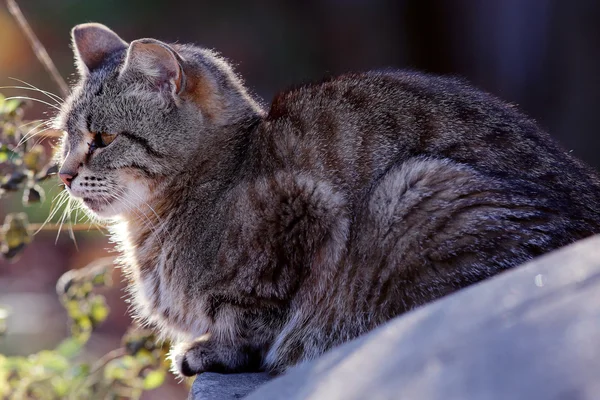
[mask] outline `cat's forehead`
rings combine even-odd
[[[123,123],[130,119],[144,116],[151,120],[158,110],[156,102],[148,93],[135,82],[120,79],[118,69],[105,70],[92,73],[85,81],[81,82],[74,92],[64,115],[64,129],[71,135],[76,136],[101,129],[105,129],[114,124]]]
[[[58,119],[62,129],[66,130],[70,134],[75,134],[86,129],[90,113],[102,108],[101,102],[107,93],[120,91],[116,87],[118,84],[118,62],[112,62],[95,71],[79,81],[73,88],[72,93],[62,108]]]

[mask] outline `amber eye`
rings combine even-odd
[[[112,143],[116,137],[116,135],[102,132],[103,133],[96,133],[95,137],[96,147],[100,148],[105,147]]]

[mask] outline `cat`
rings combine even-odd
[[[56,126],[65,132],[60,149],[60,176],[71,196],[81,200],[93,215],[113,221],[111,229],[122,254],[121,265],[128,282],[136,316],[175,343],[170,355],[175,373],[188,376],[207,371],[228,372],[263,370],[279,373],[369,331],[400,314],[523,263],[546,252],[600,232],[600,181],[595,171],[563,150],[553,139],[514,107],[459,80],[406,71],[378,71],[343,75],[279,93],[267,110],[250,94],[229,64],[212,50],[144,38],[127,43],[107,27],[92,23],[75,26],[71,34],[80,79],[56,118]]]

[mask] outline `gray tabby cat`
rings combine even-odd
[[[207,49],[146,39],[126,43],[108,28],[97,24],[76,25],[72,33],[77,65],[81,78],[57,119],[58,127],[65,131],[60,176],[68,190],[96,215],[116,221],[113,230],[122,252],[122,267],[127,277],[137,316],[177,343],[171,355],[176,371],[186,376],[206,371],[231,372],[264,368],[276,373],[368,331],[399,314],[522,263],[534,257],[600,231],[600,182],[594,171],[568,154],[534,123],[511,106],[460,81],[410,72],[390,71],[346,75],[280,93],[266,112],[222,58]]]

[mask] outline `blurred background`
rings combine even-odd
[[[93,0],[21,0],[20,6],[64,77],[71,82],[76,79],[69,42],[69,31],[75,24],[93,21],[106,24],[127,41],[143,37],[152,37],[173,42],[190,42],[216,49],[233,62],[251,90],[267,104],[276,92],[294,84],[315,80],[327,75],[385,67],[406,68],[464,77],[477,86],[519,106],[578,157],[600,168],[600,77],[600,2],[596,0],[455,0],[451,1],[349,0],[260,1],[226,0],[215,1]],[[112,246],[100,232],[77,233],[78,250],[66,234],[40,233],[18,261],[10,264],[0,259],[0,302],[13,308],[7,336],[0,338],[0,354],[26,354],[55,346],[66,334],[66,315],[59,303],[54,290],[56,280],[67,269],[80,267],[104,254]],[[58,93],[57,88],[35,58],[26,40],[4,7],[0,3],[0,86],[15,85],[8,77],[22,79],[42,89]],[[118,346],[120,338],[129,323],[122,284],[108,294],[112,313],[94,335],[89,346],[91,354],[98,356]],[[25,210],[34,222],[42,221],[48,213],[50,200],[61,189],[55,180],[47,184],[48,198],[45,203]],[[185,398],[186,389],[172,380],[167,386],[144,395],[146,399]],[[22,209],[19,194],[0,201],[0,222],[6,213]],[[27,114],[29,119],[51,117],[52,109],[33,103]],[[1,90],[8,95],[25,95],[17,90]]]

